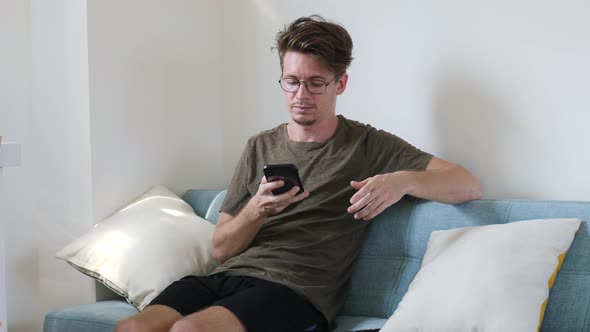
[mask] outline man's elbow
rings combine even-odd
[[[455,202],[452,203],[454,204],[458,204],[473,200],[480,199],[482,198],[483,194],[483,192],[482,187],[480,183],[477,179],[473,178],[473,180],[469,184],[463,193],[464,194],[456,198]]]
[[[228,254],[228,250],[223,246],[223,242],[217,229],[216,230],[213,234],[212,239],[212,255],[215,260],[220,264],[224,263],[226,261],[230,258]]]
[[[475,182],[471,187],[469,192],[469,196],[468,200],[472,200],[481,199],[483,196],[483,190],[481,185],[479,181],[477,180],[473,181]]]
[[[216,241],[214,236],[213,243],[212,257],[220,264],[223,264],[228,260],[239,254],[241,252],[240,248],[229,244],[225,241]]]
[[[218,246],[215,246],[214,244],[213,248],[212,255],[215,260],[220,264],[222,264],[230,258],[226,250],[224,250]]]
[[[483,191],[482,186],[479,180],[468,171],[468,170],[461,166],[458,166],[462,169],[463,177],[463,181],[461,181],[463,190],[461,192],[456,198],[456,202],[454,204],[464,203],[465,202],[478,199],[481,199],[483,195]]]

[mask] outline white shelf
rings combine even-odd
[[[21,145],[17,143],[5,142],[0,144],[0,332],[7,332],[7,319],[6,296],[6,276],[5,265],[6,261],[5,252],[5,241],[4,237],[5,231],[5,220],[3,217],[4,192],[3,181],[3,167],[19,166],[21,162]]]
[[[21,161],[21,145],[18,143],[6,142],[0,143],[0,167],[19,166]]]

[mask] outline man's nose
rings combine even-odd
[[[299,88],[296,93],[296,98],[301,99],[305,99],[309,98],[310,93],[307,89],[307,87],[305,83],[303,82],[301,82]]]

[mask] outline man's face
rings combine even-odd
[[[333,79],[337,73],[333,73],[321,64],[320,60],[312,55],[293,51],[287,51],[284,56],[283,61],[283,79],[294,79],[307,82],[312,81],[322,81],[329,84],[323,94],[311,94],[302,82],[297,92],[284,92],[287,106],[292,119],[296,123],[305,126],[310,126],[319,123],[335,116],[335,109],[337,96],[343,93],[346,87],[347,77],[346,73],[336,80]]]

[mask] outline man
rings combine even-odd
[[[213,236],[214,256],[221,264],[211,275],[203,277],[189,276],[174,283],[164,291],[140,314],[119,323],[116,331],[248,331],[252,332],[327,331],[333,319],[344,302],[348,280],[372,219],[406,195],[449,203],[458,203],[481,197],[480,184],[466,169],[423,152],[395,136],[336,114],[336,98],[345,91],[348,79],[347,69],[352,59],[352,40],[345,29],[318,16],[297,19],[277,35],[277,45],[282,71],[280,82],[291,118],[290,122],[250,138],[237,166]],[[300,194],[297,186],[280,195],[273,195],[271,191],[283,186],[283,180],[268,182],[263,175],[264,164],[295,164],[298,168],[306,190]]]

